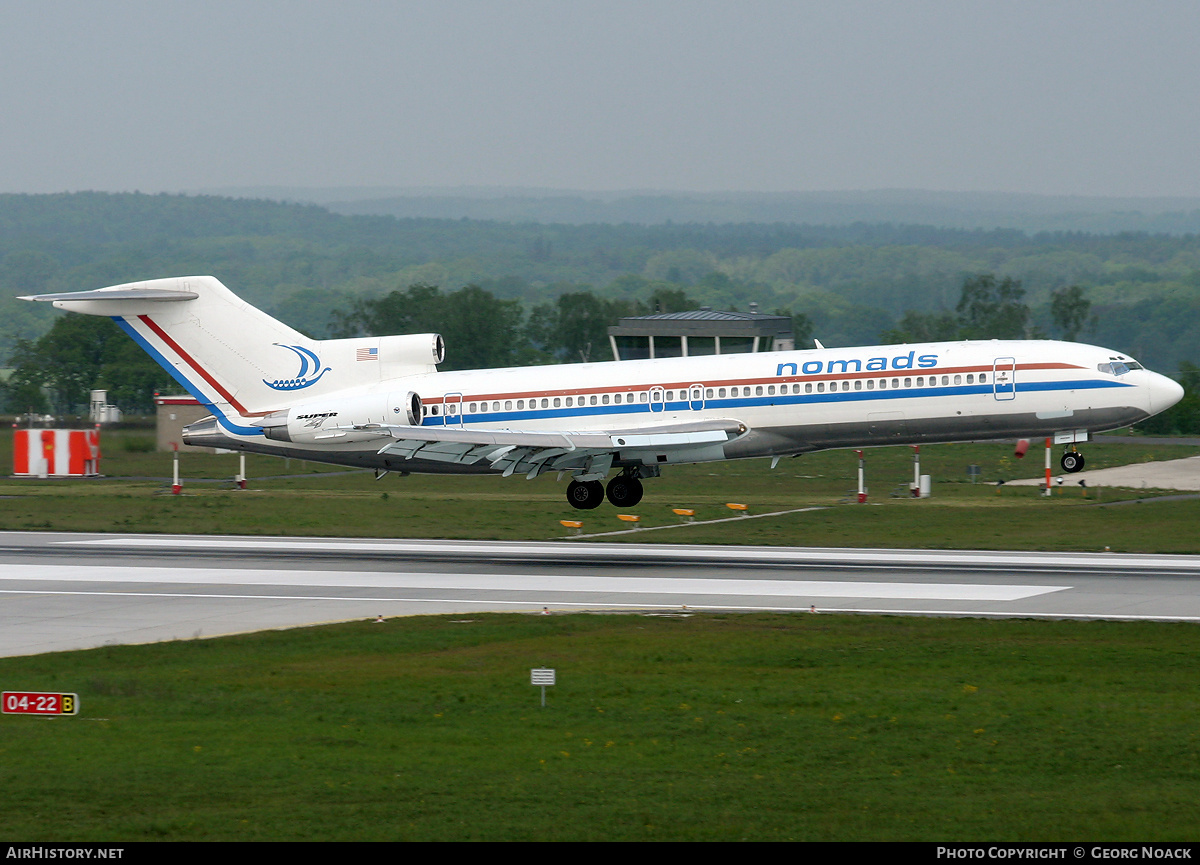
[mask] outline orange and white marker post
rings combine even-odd
[[[1045,440],[1045,487],[1043,495],[1048,497],[1052,495],[1051,465],[1052,455],[1052,438],[1048,437]]]
[[[910,491],[913,498],[920,497],[921,484],[920,486],[920,445],[912,445],[913,453],[914,479]]]
[[[867,492],[865,486],[865,460],[862,450],[854,450],[858,458],[858,466],[857,477],[858,481],[857,500],[858,503],[865,503],[867,499]]]

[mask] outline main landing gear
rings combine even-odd
[[[596,508],[601,504],[604,498],[604,488],[600,481],[581,482],[572,480],[567,489],[567,500],[574,508],[583,510]]]
[[[608,482],[607,491],[599,480],[583,482],[572,480],[567,489],[567,500],[575,509],[588,510],[598,507],[606,496],[614,506],[624,508],[631,507],[639,503],[643,496],[643,486],[640,479],[633,474],[621,473]]]
[[[624,473],[613,478],[607,485],[607,497],[614,506],[624,508],[631,507],[639,503],[643,496],[643,485],[638,477]]]
[[[1085,462],[1084,456],[1073,448],[1065,452],[1060,459],[1060,464],[1063,470],[1068,473],[1076,473],[1080,471],[1084,468]]]

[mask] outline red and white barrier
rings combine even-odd
[[[99,446],[99,430],[29,429],[14,429],[14,460],[13,475],[20,477],[86,477],[99,475],[100,444]]]

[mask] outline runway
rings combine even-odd
[[[10,656],[119,644],[190,638],[378,616],[499,611],[598,611],[763,610],[945,615],[1200,621],[1200,557],[1105,554],[702,546],[563,542],[488,542],[35,533],[0,533],[0,655]]]

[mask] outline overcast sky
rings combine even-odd
[[[1186,2],[933,2],[718,0],[437,0],[433,2],[279,2],[275,0],[85,0],[0,0],[0,192],[48,192],[86,189],[160,191],[237,186],[516,186],[603,190],[852,190],[893,188],[1096,195],[1200,195],[1200,4]]]

